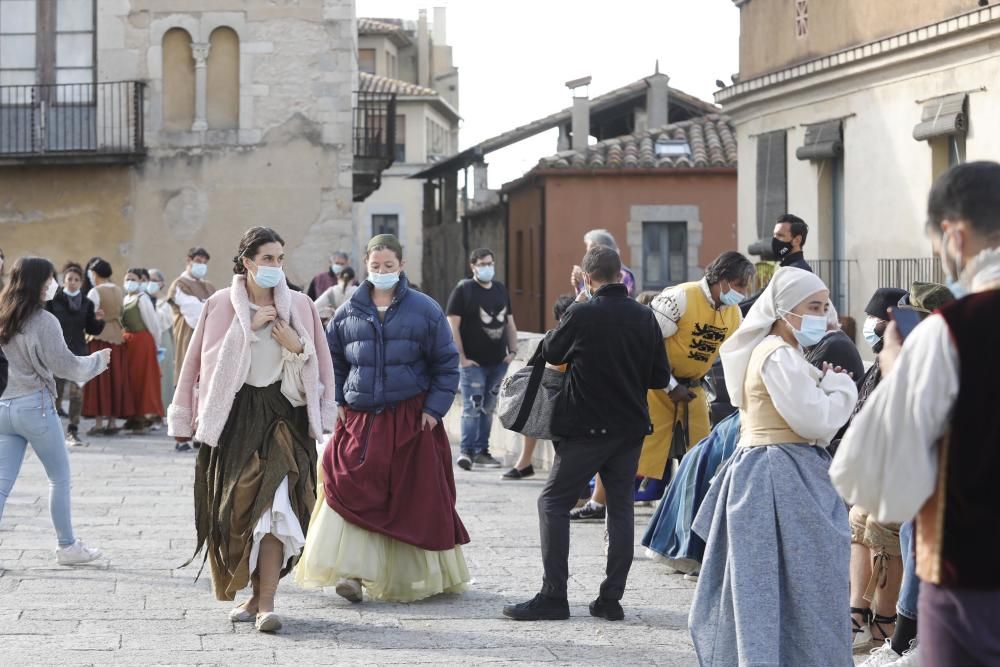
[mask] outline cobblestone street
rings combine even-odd
[[[694,585],[637,556],[625,600],[626,621],[614,624],[591,618],[586,610],[602,579],[601,524],[573,526],[570,596],[573,618],[566,622],[518,623],[501,617],[502,604],[527,599],[539,589],[541,573],[535,504],[543,479],[516,483],[500,481],[500,470],[457,472],[460,512],[473,539],[465,552],[475,582],[467,593],[411,604],[366,603],[353,605],[330,592],[302,591],[287,578],[278,590],[277,607],[286,624],[277,636],[259,635],[250,624],[233,624],[227,619],[230,604],[214,601],[206,574],[195,584],[196,566],[178,569],[195,548],[190,489],[194,455],[175,453],[165,437],[90,438],[91,446],[72,450],[74,524],[79,538],[104,550],[107,558],[95,566],[57,567],[52,551],[55,541],[47,510],[47,482],[38,460],[29,453],[0,525],[0,658],[2,665],[197,664],[569,664],[696,665],[685,623]],[[637,541],[652,509],[637,508]]]

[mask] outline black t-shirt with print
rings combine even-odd
[[[460,281],[449,298],[446,311],[448,316],[459,316],[461,320],[459,331],[465,355],[469,359],[485,367],[501,364],[507,353],[506,338],[504,333],[507,319],[510,314],[510,303],[506,289],[502,283],[493,281],[488,290],[472,279]]]

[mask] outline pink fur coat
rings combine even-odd
[[[192,437],[211,446],[217,446],[235,397],[248,375],[251,356],[249,344],[257,338],[251,327],[251,314],[245,276],[235,276],[231,287],[217,292],[207,300],[192,337],[168,414],[168,433],[175,437]],[[291,325],[302,341],[308,358],[302,370],[311,436],[319,440],[324,431],[332,431],[336,417],[334,370],[323,327],[315,305],[306,295],[291,291],[283,281],[274,290],[274,301],[278,317]]]

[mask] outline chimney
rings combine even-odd
[[[657,60],[655,74],[646,80],[648,86],[647,91],[646,108],[647,126],[651,129],[657,129],[669,123],[669,77],[659,72],[659,64]]]
[[[435,45],[439,46],[443,46],[447,44],[446,17],[446,7],[435,7],[433,11],[432,38]]]
[[[588,87],[591,82],[591,76],[580,78],[566,83],[567,88],[573,91],[572,122],[571,130],[572,134],[572,149],[576,151],[585,151],[589,143],[590,127],[590,104]],[[577,91],[583,89],[581,93]]]
[[[421,86],[430,87],[430,39],[428,29],[427,13],[425,9],[421,9],[419,12],[417,34],[417,84]]]
[[[473,166],[474,188],[474,201],[479,202],[483,201],[488,198],[489,191],[488,184],[488,164],[484,162],[475,162]]]

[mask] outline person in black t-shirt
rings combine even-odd
[[[470,470],[475,464],[498,469],[502,464],[489,454],[489,437],[500,385],[517,348],[517,331],[511,311],[509,297],[503,284],[493,280],[495,273],[494,255],[491,250],[483,248],[472,251],[469,262],[474,278],[461,281],[454,289],[448,301],[446,312],[460,356],[461,383],[460,388],[463,399],[461,450],[457,463],[461,469]]]

